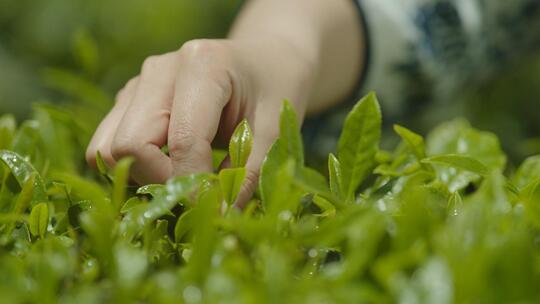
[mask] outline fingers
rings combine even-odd
[[[232,90],[231,80],[226,68],[227,64],[219,60],[223,54],[223,50],[216,44],[201,41],[184,46],[182,58],[182,68],[179,72],[175,88],[175,95],[172,109],[168,135],[169,151],[172,163],[174,176],[200,172],[212,172],[212,154],[211,144],[217,132],[223,110],[231,98]]]
[[[120,90],[116,97],[116,103],[100,124],[97,129],[90,142],[86,152],[86,158],[88,163],[95,168],[96,166],[96,156],[97,152],[99,150],[105,162],[110,166],[114,165],[115,161],[111,153],[111,147],[115,133],[125,112],[129,105],[129,104],[135,93],[139,77],[135,77],[128,82],[122,90]]]
[[[122,118],[112,142],[111,149],[112,157],[116,160],[129,156],[135,157],[135,161],[132,167],[132,177],[138,184],[159,183],[165,182],[172,174],[170,159],[160,150],[167,142],[167,133],[171,106],[174,94],[174,85],[179,65],[175,53],[169,53],[165,55],[150,57],[144,62],[140,78],[133,97]]]
[[[88,148],[87,157],[89,162],[95,166],[95,154],[99,149],[107,162],[111,165],[123,157],[131,156],[136,159],[132,169],[132,179],[141,184],[164,182],[174,174],[180,175],[211,170],[211,144],[216,134],[223,109],[232,95],[231,81],[224,62],[220,62],[224,53],[220,43],[205,41],[193,41],[184,45],[180,51],[148,58],[143,65],[140,77],[119,95],[119,101],[100,125]],[[160,151],[165,144],[169,145],[170,158]]]
[[[239,208],[245,206],[258,184],[260,167],[270,147],[278,135],[280,105],[279,100],[272,102],[257,102],[258,99],[266,99],[246,89],[245,81],[239,84],[237,75],[230,61],[232,57],[225,45],[214,41],[193,41],[184,45],[180,51],[150,58],[145,61],[140,76],[135,80],[130,82],[118,96],[117,103],[98,128],[88,149],[87,157],[91,163],[95,164],[95,153],[99,150],[110,165],[124,157],[131,156],[135,158],[131,173],[133,180],[140,184],[163,183],[172,176],[212,171],[212,144],[219,130],[221,135],[232,133],[237,122],[246,115],[253,124],[254,140],[252,152],[246,165],[247,174],[236,203]],[[161,152],[161,147],[168,144],[169,156]]]

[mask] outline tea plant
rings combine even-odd
[[[393,152],[379,149],[381,116],[376,96],[370,93],[357,104],[346,119],[336,155],[329,155],[327,176],[306,167],[297,118],[290,104],[284,101],[280,123],[281,132],[262,166],[259,191],[242,212],[233,206],[245,175],[245,163],[251,149],[252,137],[247,121],[241,122],[233,136],[228,150],[232,166],[219,172],[176,177],[162,185],[147,185],[134,190],[129,185],[128,178],[131,159],[122,160],[112,170],[98,157],[99,177],[86,172],[81,156],[86,139],[78,136],[85,127],[66,110],[45,106],[36,107],[34,119],[18,125],[9,114],[0,119],[0,292],[2,302],[11,303],[395,303],[535,303],[540,300],[540,156],[530,157],[514,172],[505,176],[506,158],[493,134],[474,129],[465,120],[455,120],[440,125],[425,138],[401,126],[394,126],[402,141]]]

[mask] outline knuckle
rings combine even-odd
[[[183,45],[179,52],[179,58],[183,65],[189,67],[192,71],[200,76],[204,76],[206,80],[212,83],[215,87],[216,93],[223,96],[225,100],[232,93],[232,72],[234,69],[234,61],[229,51],[229,47],[224,42],[216,40],[202,40],[193,40],[188,42]]]
[[[231,82],[228,78],[224,76],[222,78],[222,74],[215,75],[208,75],[208,92],[212,92],[213,96],[219,97],[216,100],[216,106],[223,108],[229,101],[233,93],[233,90]]]
[[[139,80],[140,76],[137,76],[132,78],[126,83],[125,88],[127,89],[131,89],[135,87]]]
[[[219,41],[207,39],[198,39],[196,40],[192,40],[187,42],[181,47],[179,51],[182,56],[188,59],[194,59],[192,58],[201,59],[214,59],[224,57],[227,53],[227,49],[224,43]]]
[[[170,157],[174,160],[172,161],[177,161],[183,159],[185,155],[189,153],[193,150],[196,145],[198,140],[196,136],[191,131],[187,131],[183,130],[184,131],[177,131],[172,134],[169,139],[169,151]]]
[[[140,78],[140,76],[136,76],[128,81],[125,85],[122,90],[125,91],[131,91],[135,90]]]
[[[129,156],[136,156],[138,150],[140,146],[135,142],[124,137],[117,138],[113,142],[111,146],[111,155],[116,161]]]
[[[117,103],[126,101],[129,96],[130,96],[130,92],[133,92],[139,80],[139,76],[138,76],[129,80],[122,89],[120,89],[116,95],[115,100]]]
[[[146,58],[143,62],[141,70],[141,74],[145,74],[152,73],[158,71],[162,65],[164,60],[163,56],[159,56],[155,55],[156,56],[151,56]]]
[[[124,87],[116,94],[115,99],[116,103],[122,102],[127,96],[127,89],[128,88]]]

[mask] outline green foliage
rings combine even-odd
[[[479,161],[474,158],[467,156],[463,155],[451,154],[445,155],[439,155],[423,159],[421,162],[431,164],[437,164],[457,169],[465,170],[483,176],[487,175],[489,173],[489,169],[483,164]]]
[[[242,167],[246,165],[249,155],[250,155],[253,143],[253,136],[247,120],[243,120],[238,126],[234,132],[231,138],[229,148],[229,154],[231,162],[231,166],[234,168]]]
[[[394,125],[394,130],[401,138],[404,142],[418,159],[423,159],[425,156],[425,146],[423,137],[415,133],[408,129],[398,125]]]
[[[297,118],[290,104],[285,101],[282,112],[280,136],[271,149],[262,167],[259,191],[243,211],[223,207],[234,203],[246,174],[245,166],[252,140],[248,126],[244,121],[236,131],[230,146],[231,168],[212,173],[175,177],[163,185],[147,185],[134,190],[129,185],[128,175],[131,159],[122,160],[110,170],[98,155],[99,172],[91,173],[82,166],[83,144],[75,139],[82,128],[75,128],[68,109],[37,108],[35,119],[16,126],[10,115],[0,119],[0,179],[0,295],[9,303],[310,303],[535,303],[540,301],[540,247],[540,156],[529,157],[512,175],[504,176],[506,160],[495,135],[472,128],[466,121],[458,120],[443,124],[425,138],[402,127],[394,127],[403,142],[390,152],[379,150],[381,116],[375,94],[370,94],[357,105],[346,120],[337,157],[330,155],[328,160],[329,178],[305,166]],[[92,56],[90,52],[81,61],[91,69]]]
[[[344,182],[344,192],[348,199],[352,199],[358,186],[363,182],[375,164],[375,155],[378,149],[381,135],[381,115],[378,101],[374,93],[370,93],[356,105],[346,119],[343,131],[339,140],[338,149],[338,157],[341,164],[342,178]]]
[[[338,159],[332,154],[330,154],[328,159],[329,181],[329,185],[332,193],[340,198],[344,198],[344,189],[341,170],[341,165]]]
[[[49,214],[48,207],[46,203],[40,203],[33,207],[30,213],[29,218],[29,223],[28,223],[31,234],[37,237],[43,238],[46,234],[49,221]]]
[[[292,106],[286,99],[282,108],[280,122],[280,133],[279,137],[273,145],[268,153],[268,155],[261,168],[260,186],[260,190],[263,202],[266,207],[281,205],[287,200],[287,190],[292,182],[290,179],[294,176],[296,171],[303,167],[304,163],[304,158],[303,145],[297,118]]]
[[[224,199],[228,205],[232,205],[236,200],[239,193],[241,189],[241,187],[246,175],[246,168],[233,168],[231,169],[222,169],[219,173],[219,179],[221,188],[223,192]]]
[[[5,150],[0,150],[0,159],[6,166],[6,167],[22,188],[28,180],[31,180],[32,188],[29,193],[32,193],[32,197],[31,201],[34,205],[35,203],[40,202],[46,201],[46,195],[45,191],[44,184],[41,177],[29,162],[19,155],[14,152]]]

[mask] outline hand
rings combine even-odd
[[[86,156],[89,163],[95,166],[95,154],[100,151],[105,161],[111,165],[123,157],[132,156],[136,159],[132,169],[132,177],[138,184],[162,183],[173,176],[201,172],[208,172],[212,170],[211,148],[213,143],[226,143],[239,122],[246,117],[254,132],[254,145],[247,163],[247,176],[238,201],[244,204],[256,187],[260,166],[267,152],[279,133],[279,114],[283,99],[290,99],[300,116],[304,116],[314,73],[312,64],[302,57],[296,48],[277,38],[265,40],[236,41],[232,40],[195,40],[186,43],[177,51],[158,56],[152,56],[145,60],[140,75],[130,80],[117,96],[115,105],[99,126],[88,148]],[[168,143],[169,156],[165,155],[160,148]]]
[[[188,42],[178,51],[148,58],[143,65],[140,75],[129,81],[116,97],[116,104],[98,128],[87,150],[87,159],[94,167],[97,150],[101,152],[106,162],[112,165],[123,157],[132,156],[136,159],[131,172],[134,180],[141,184],[160,183],[175,175],[211,171],[211,148],[213,143],[227,142],[238,123],[244,118],[248,120],[254,133],[254,144],[247,165],[247,176],[238,198],[239,207],[246,202],[256,187],[260,166],[267,152],[279,133],[279,114],[283,99],[290,99],[301,119],[307,111],[316,112],[331,107],[349,95],[359,80],[364,51],[361,23],[352,0],[254,0],[247,2],[231,31],[229,40],[196,40]],[[168,143],[169,157],[161,152],[160,148]]]

